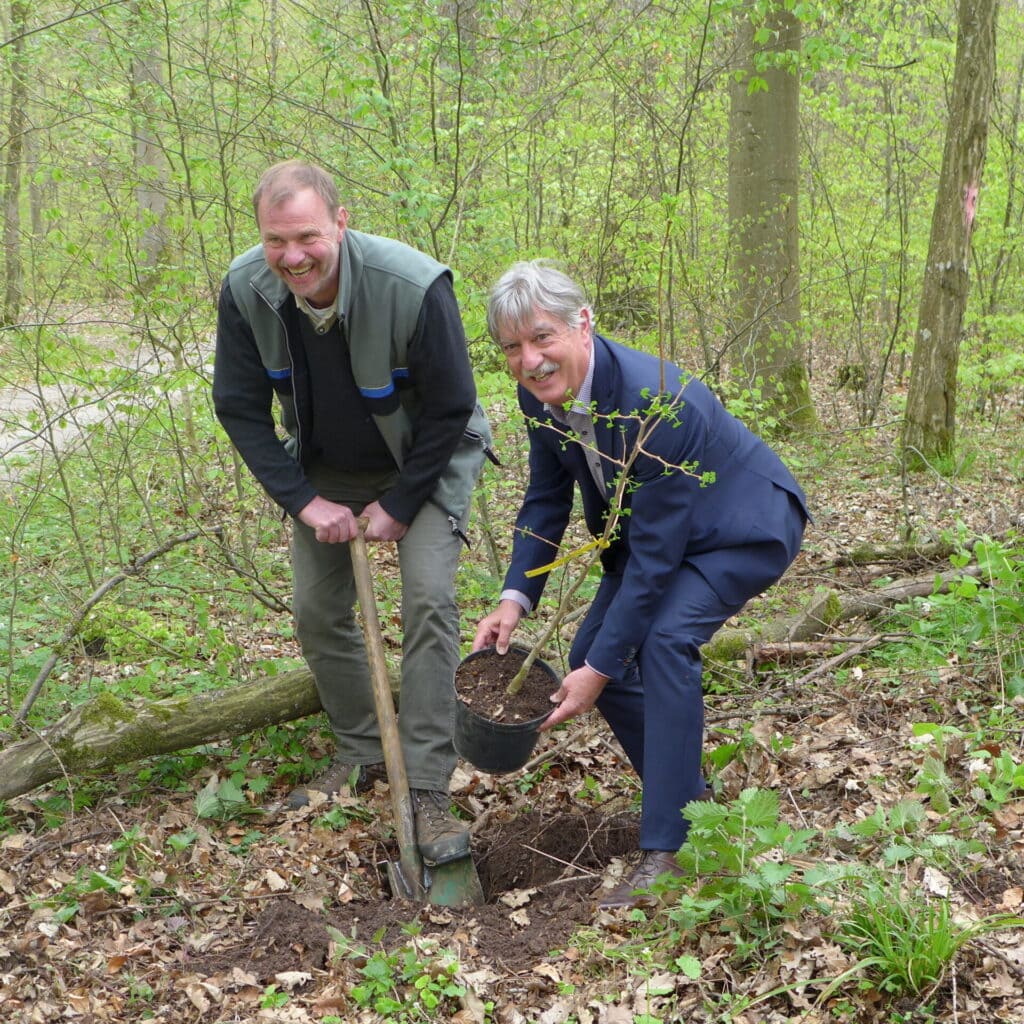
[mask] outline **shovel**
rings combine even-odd
[[[419,902],[426,897],[431,904],[454,907],[482,904],[484,900],[482,888],[471,855],[425,870],[417,845],[414,813],[383,649],[383,643],[374,595],[365,539],[362,532],[365,523],[360,520],[360,531],[349,543],[357,596],[362,613],[363,630],[399,848],[399,861],[385,864],[393,895]]]

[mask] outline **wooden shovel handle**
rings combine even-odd
[[[360,531],[349,543],[357,596],[362,614],[364,637],[392,804],[400,851],[400,863],[406,883],[413,891],[413,899],[423,899],[423,866],[416,840],[414,813],[384,654],[383,642],[374,594],[365,538],[362,531],[366,522],[360,519]]]

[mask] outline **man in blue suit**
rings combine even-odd
[[[659,358],[624,347],[594,332],[592,312],[579,285],[545,261],[516,263],[496,282],[489,299],[488,327],[516,380],[529,438],[529,480],[515,528],[512,556],[498,608],[479,622],[473,649],[493,644],[504,654],[520,618],[537,607],[547,576],[527,576],[528,571],[552,563],[569,521],[575,487],[579,488],[586,525],[593,536],[602,537],[621,472],[628,475],[611,544],[602,551],[603,574],[598,591],[569,651],[570,670],[551,699],[558,705],[542,726],[545,730],[598,706],[643,782],[639,862],[623,882],[598,898],[602,910],[650,903],[650,896],[636,893],[667,872],[679,872],[674,855],[685,840],[688,824],[680,812],[689,801],[711,798],[702,774],[703,708],[701,646],[750,599],[777,581],[798,553],[808,516],[803,491],[775,453],[732,416],[702,382]]]

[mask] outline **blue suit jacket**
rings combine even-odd
[[[781,552],[794,535],[794,517],[808,518],[803,491],[774,451],[730,414],[702,382],[671,364],[595,335],[595,367],[591,403],[605,480],[605,493],[598,490],[580,444],[565,440],[565,430],[524,387],[518,389],[520,406],[527,419],[530,477],[516,524],[512,558],[504,587],[524,593],[537,605],[547,577],[526,578],[525,572],[554,560],[572,509],[574,484],[579,487],[586,523],[592,535],[601,536],[621,464],[634,448],[644,414],[658,395],[682,397],[658,423],[633,466],[615,543],[602,557],[606,571],[622,572],[622,583],[586,657],[591,667],[612,676],[637,653],[671,578],[685,560],[695,566],[727,605],[740,605],[776,580],[797,551]],[[704,484],[692,474],[665,469],[686,463],[698,475],[714,473],[714,482]]]

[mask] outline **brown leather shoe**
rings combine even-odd
[[[635,892],[649,889],[660,876],[667,874],[681,876],[683,872],[676,862],[674,851],[662,851],[646,850],[641,852],[640,861],[630,874],[617,885],[599,897],[597,905],[598,910],[633,909],[639,907],[652,907],[657,905],[658,897],[648,892]]]
[[[325,794],[330,797],[338,793],[343,786],[349,786],[354,795],[361,794],[373,789],[375,779],[386,779],[386,768],[382,762],[368,765],[355,765],[334,760],[323,772],[308,783],[295,788],[286,796],[285,805],[290,809],[301,809],[311,802],[310,793],[315,791]]]

